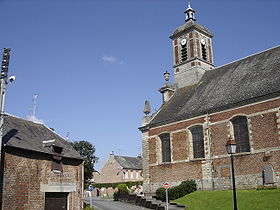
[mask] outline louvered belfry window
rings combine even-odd
[[[234,133],[234,138],[236,142],[237,145],[236,150],[237,153],[246,152],[250,152],[250,148],[248,131],[247,118],[244,116],[240,116],[233,118],[231,121],[233,125]]]
[[[204,148],[204,142],[203,127],[199,125],[197,126],[193,126],[195,127],[190,128],[190,130],[192,134],[193,146],[193,150],[194,158],[203,158],[205,157]]]
[[[160,137],[162,145],[162,162],[171,162],[171,156],[170,141],[170,134],[168,133],[163,133],[165,134],[161,134]]]

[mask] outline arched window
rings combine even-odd
[[[246,152],[250,152],[250,148],[248,131],[247,118],[244,116],[240,116],[233,118],[231,121],[233,126],[234,134],[234,138],[235,140],[237,145],[236,150],[237,153]]]
[[[170,140],[170,134],[168,133],[164,133],[159,136],[161,140],[162,150],[162,162],[171,162],[171,157]]]
[[[189,130],[191,131],[193,144],[193,150],[194,158],[203,158],[205,157],[204,148],[204,142],[203,127],[200,125],[192,127]]]

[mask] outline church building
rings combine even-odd
[[[233,156],[236,185],[237,189],[245,189],[265,185],[271,185],[280,186],[280,46],[244,58],[234,62],[215,68],[214,63],[212,42],[213,34],[206,28],[197,23],[195,17],[195,12],[188,3],[185,22],[182,26],[178,27],[170,37],[173,47],[173,62],[174,85],[169,82],[170,73],[165,71],[164,75],[166,82],[159,90],[163,98],[163,105],[152,115],[147,101],[143,112],[147,115],[142,119],[142,125],[139,129],[142,133],[144,193],[154,193],[165,181],[174,186],[178,185],[185,180],[195,180],[199,189],[203,190],[210,189],[229,189],[231,185],[231,159],[226,149],[227,140],[234,140],[236,144],[236,152]]]

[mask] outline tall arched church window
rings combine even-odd
[[[168,133],[164,133],[159,136],[161,140],[162,150],[162,162],[171,162],[171,156],[170,139],[170,134]]]
[[[233,126],[234,134],[234,138],[236,142],[237,145],[236,150],[237,153],[246,152],[250,152],[250,147],[248,130],[247,119],[245,116],[240,116],[233,118],[231,121]]]
[[[189,129],[191,131],[193,144],[193,150],[194,158],[203,158],[205,157],[204,148],[204,142],[203,127],[200,125],[196,126],[195,126]]]

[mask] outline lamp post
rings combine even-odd
[[[237,210],[237,202],[236,195],[235,180],[234,169],[233,154],[237,153],[236,152],[236,143],[234,139],[230,136],[228,142],[227,140],[226,148],[227,152],[230,156],[231,160],[231,166],[232,178],[233,194],[234,206],[234,210]]]

